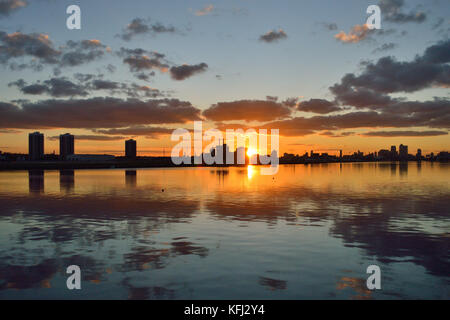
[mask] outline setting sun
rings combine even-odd
[[[256,154],[257,154],[257,150],[252,148],[247,150],[247,155],[250,157]]]

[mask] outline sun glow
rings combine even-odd
[[[251,148],[247,150],[247,156],[250,157],[256,154],[257,154],[257,150],[252,148]]]

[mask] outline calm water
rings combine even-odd
[[[170,299],[379,299],[450,298],[450,164],[431,164],[366,163],[362,164],[283,165],[276,176],[260,176],[258,167],[238,168],[174,168],[167,169],[46,171],[42,172],[0,172],[0,299],[20,298],[31,299],[63,298]],[[366,267],[372,264],[380,265],[382,275],[382,289],[374,292],[366,289]],[[73,264],[80,266],[82,274],[82,289],[69,291],[66,286],[66,267]]]

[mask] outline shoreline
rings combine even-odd
[[[92,161],[26,161],[0,162],[0,171],[36,170],[67,170],[90,169],[108,169],[149,168],[165,168],[188,167],[204,167],[209,168],[238,167],[244,167],[248,164],[198,165],[200,164],[186,164],[176,165],[169,161],[163,161],[160,159],[155,160],[133,160],[125,161],[121,160],[99,161],[94,162]],[[279,165],[286,165],[301,164],[305,165],[337,163],[373,163],[382,162],[394,163],[422,162],[449,162],[447,161],[437,161],[423,160],[419,161],[415,160],[402,161],[396,160],[356,160],[331,161],[314,161],[288,162],[280,161]],[[252,164],[258,166],[262,164]]]

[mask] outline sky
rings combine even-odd
[[[383,0],[301,1],[233,0],[206,1],[90,0],[79,1],[24,0],[0,0],[0,151],[27,153],[28,132],[39,131],[45,134],[45,153],[59,152],[58,135],[69,132],[76,136],[76,153],[95,153],[124,154],[124,139],[133,138],[138,141],[138,155],[167,155],[175,143],[169,139],[174,128],[192,129],[194,121],[203,121],[204,128],[229,128],[280,129],[280,153],[303,153],[312,150],[335,153],[342,149],[346,155],[355,151],[372,152],[402,143],[408,145],[411,154],[419,147],[423,153],[449,150],[450,104],[450,39],[450,6],[448,1]],[[77,4],[81,10],[81,30],[68,30],[66,8]],[[381,29],[370,30],[366,23],[368,5],[378,5],[381,10]]]

